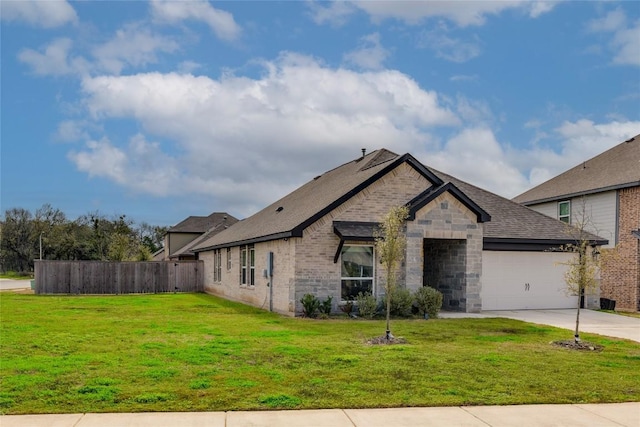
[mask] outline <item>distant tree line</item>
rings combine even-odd
[[[0,271],[28,272],[33,270],[34,260],[39,258],[42,249],[42,259],[53,260],[93,260],[138,261],[150,260],[153,253],[162,247],[166,227],[153,226],[145,222],[138,225],[124,215],[108,217],[95,210],[70,221],[63,212],[49,204],[45,204],[33,213],[23,208],[14,208],[6,210],[0,221]]]

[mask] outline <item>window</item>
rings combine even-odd
[[[222,281],[221,270],[221,250],[217,249],[219,250],[214,250],[214,261],[213,278],[214,282],[220,282]]]
[[[570,201],[563,201],[558,203],[558,219],[563,222],[570,224],[571,222],[571,208]]]
[[[249,264],[250,270],[249,283],[247,283],[251,286],[255,286],[255,251],[253,247],[250,247],[249,252]]]
[[[244,285],[255,286],[255,251],[253,245],[247,246],[242,246],[240,250],[241,280],[241,284]]]
[[[349,246],[345,245],[341,251],[341,297],[343,301],[347,301],[354,300],[358,293],[374,293],[374,254],[372,246]]]
[[[241,276],[241,285],[246,285],[247,283],[247,248],[248,247],[244,246],[240,248],[240,254]]]
[[[227,270],[230,270],[232,266],[231,261],[231,248],[227,248],[226,253],[227,251]]]

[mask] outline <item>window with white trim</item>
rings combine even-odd
[[[213,281],[216,282],[221,282],[222,278],[221,273],[221,251],[221,249],[214,250],[214,260],[213,277]]]
[[[558,219],[563,222],[570,224],[571,222],[571,206],[570,201],[562,201],[558,203]]]
[[[231,270],[232,266],[231,257],[231,248],[227,248],[226,252],[227,254],[227,270]]]
[[[240,273],[241,285],[255,286],[255,250],[252,244],[247,246],[242,246],[240,249],[240,264],[241,268]]]
[[[345,245],[341,251],[341,299],[344,301],[352,301],[360,292],[374,294],[374,250],[373,246],[354,245]]]
[[[240,281],[241,285],[246,285],[247,283],[247,248],[248,247],[244,246],[240,248],[240,263],[241,269],[240,276],[241,280]]]
[[[254,286],[255,284],[255,249],[251,246],[249,249],[249,270],[250,268],[249,275],[249,286]]]

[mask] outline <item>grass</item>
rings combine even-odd
[[[22,272],[6,271],[8,272],[0,273],[0,278],[6,279],[10,279],[21,280],[34,278],[32,273],[25,272]]]
[[[554,340],[571,339],[572,332],[508,319],[462,319],[396,320],[391,323],[394,334],[406,338],[407,345],[371,346],[364,342],[385,332],[384,321],[339,319],[317,320],[288,318],[202,294],[177,294],[134,296],[42,296],[1,293],[0,298],[0,411],[6,414],[108,412],[242,410],[309,408],[332,408],[559,403],[640,401],[640,344],[583,333],[583,339],[605,346],[603,352],[576,352],[549,345]]]
[[[640,318],[640,312],[631,312],[623,311],[605,310],[597,310],[599,311],[614,314],[631,317]]]

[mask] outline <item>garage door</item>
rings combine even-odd
[[[564,273],[567,267],[556,263],[568,261],[573,255],[564,253],[489,251],[483,251],[482,293],[482,310],[548,309],[573,308],[577,306],[577,296],[566,296],[565,291]]]

